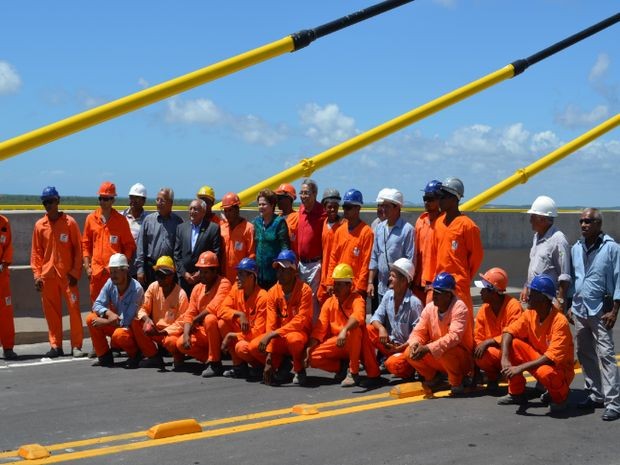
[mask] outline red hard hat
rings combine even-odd
[[[101,184],[98,194],[100,196],[115,197],[117,196],[115,184],[111,182],[107,181],[106,181]]]
[[[497,267],[489,269],[486,273],[478,275],[484,280],[491,284],[496,290],[501,292],[505,292],[508,284],[508,277],[506,272],[504,269]]]
[[[210,251],[206,251],[200,255],[198,260],[195,265],[198,268],[219,267],[219,262],[217,256],[214,252]]]
[[[221,199],[222,208],[227,208],[240,205],[240,200],[238,195],[232,192],[229,192],[223,196],[222,201]]]
[[[289,196],[292,200],[296,200],[296,191],[295,189],[292,185],[287,183],[284,183],[279,186],[275,192],[278,195],[285,195]]]

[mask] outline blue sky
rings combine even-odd
[[[62,195],[94,195],[101,181],[112,180],[123,195],[135,181],[146,184],[150,197],[163,185],[173,186],[178,197],[190,198],[203,183],[213,186],[218,197],[229,191],[239,191],[313,155],[556,42],[618,12],[618,0],[440,0],[420,0],[325,37],[298,52],[282,56],[111,121],[0,162],[0,193],[38,194],[45,185],[55,185]],[[13,0],[0,4],[0,140],[4,140],[281,38],[299,30],[314,27],[372,4],[373,0],[181,2],[146,1],[52,2]],[[320,187],[359,188],[369,203],[383,186],[399,187],[409,202],[420,203],[420,190],[431,178],[461,177],[468,199],[619,112],[620,60],[620,25],[616,25],[528,69],[525,73],[429,117],[313,174]],[[548,170],[495,200],[496,204],[529,204],[538,194],[550,195],[561,205],[620,206],[617,187],[620,173],[620,133],[617,128]]]

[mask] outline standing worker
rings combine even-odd
[[[336,232],[344,224],[344,220],[339,213],[339,209],[341,198],[339,191],[334,188],[326,188],[323,193],[323,197],[321,201],[326,212],[327,216],[324,223],[322,234],[322,256],[321,281],[317,297],[321,306],[330,296],[327,288],[327,284],[330,279],[328,274],[329,262]]]
[[[215,195],[214,190],[211,186],[205,185],[199,189],[196,195],[197,198],[205,202],[205,216],[208,220],[218,224],[220,223],[220,217],[216,214],[212,212],[212,208],[215,202]]]
[[[282,183],[275,192],[277,200],[277,206],[280,210],[280,216],[284,218],[287,224],[291,250],[297,250],[297,235],[299,212],[295,211],[293,207],[293,203],[296,199],[297,196],[295,188],[290,183]]]
[[[7,217],[0,215],[0,342],[3,348],[3,356],[5,360],[15,360],[17,356],[13,349],[15,336],[14,317],[11,295],[10,283],[9,266],[12,262],[13,255],[12,238],[10,225]]]
[[[240,215],[240,200],[237,194],[229,191],[222,199],[222,209],[224,213],[225,220],[220,222],[221,242],[221,246],[223,253],[223,274],[231,283],[235,282],[237,274],[237,265],[244,258],[255,258],[254,231],[254,225]]]
[[[62,318],[62,299],[64,295],[70,318],[72,356],[82,357],[83,328],[79,300],[78,282],[81,276],[82,254],[81,234],[77,223],[73,217],[59,210],[60,196],[55,187],[49,186],[43,189],[41,200],[46,211],[46,215],[35,223],[32,239],[31,256],[30,264],[33,272],[35,289],[41,294],[42,307],[48,326],[48,337],[51,348],[44,356],[54,358],[64,355],[62,344],[63,339]]]
[[[139,182],[130,187],[128,195],[129,199],[129,205],[122,213],[129,224],[132,235],[137,245],[140,230],[144,220],[148,214],[143,208],[146,200],[147,194],[145,186]],[[137,278],[137,269],[134,260],[130,265],[130,274],[134,279]]]

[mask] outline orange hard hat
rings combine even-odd
[[[232,192],[228,192],[230,193],[225,194],[222,199],[221,201],[222,207],[222,209],[240,205],[240,199],[238,195]]]
[[[289,196],[292,200],[296,200],[296,191],[294,187],[290,184],[286,183],[282,183],[275,191],[276,195],[285,195]]]
[[[495,267],[490,269],[483,274],[479,275],[483,280],[492,285],[494,289],[500,292],[505,292],[508,284],[508,276],[505,270],[499,267]]]
[[[100,196],[115,197],[117,196],[116,189],[116,187],[114,183],[107,181],[106,181],[101,184],[98,194]]]
[[[195,265],[198,268],[219,267],[219,262],[217,256],[214,252],[210,251],[206,251],[201,254],[198,259]]]

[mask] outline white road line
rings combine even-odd
[[[72,362],[87,361],[91,359],[85,358],[67,358],[54,360],[49,358],[44,357],[38,361],[29,362],[5,363],[5,365],[0,366],[0,370],[3,369],[17,368],[26,367],[46,365],[53,364],[68,363]]]

